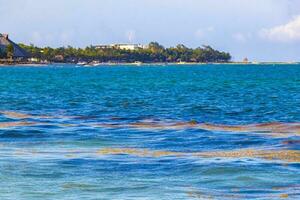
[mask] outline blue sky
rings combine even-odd
[[[40,46],[51,46],[56,47],[70,45],[80,47],[94,44],[126,42],[141,43],[148,43],[152,41],[157,41],[165,46],[173,46],[179,43],[192,47],[204,45],[210,45],[218,49],[231,52],[235,60],[240,60],[246,57],[253,61],[300,61],[300,0],[294,0],[0,0],[0,32],[10,34],[11,39],[17,42],[30,43]]]

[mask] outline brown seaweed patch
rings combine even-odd
[[[1,114],[8,118],[20,119],[24,119],[31,118],[34,116],[31,115],[18,112],[6,111],[1,111],[0,114]]]
[[[6,118],[17,119],[31,119],[35,118],[40,119],[47,119],[52,118],[54,117],[43,115],[37,116],[23,113],[19,112],[9,111],[0,111],[0,114],[4,115]]]
[[[153,157],[176,156],[191,156],[205,158],[257,158],[269,160],[277,160],[292,163],[300,163],[300,152],[296,150],[254,150],[250,149],[233,151],[225,151],[209,152],[187,153],[180,152],[162,151],[153,151],[145,149],[121,148],[108,148],[104,149],[100,149],[97,153],[103,155],[113,155],[124,154],[137,156],[142,157]]]
[[[287,194],[282,194],[278,197],[283,198],[288,198],[290,196]]]
[[[212,158],[214,157],[221,158],[260,158],[268,160],[279,160],[287,162],[295,163],[299,163],[300,161],[300,152],[296,150],[275,150],[271,151],[271,150],[266,151],[264,150],[256,150],[246,149],[248,150],[229,151],[225,152],[227,151],[221,152],[223,151],[217,152],[195,153],[194,155],[196,156]]]
[[[157,157],[174,156],[180,156],[183,154],[181,153],[166,151],[153,151],[145,149],[141,149],[125,148],[106,148],[98,151],[97,150],[97,154],[104,155],[115,155],[124,154],[137,156],[142,157]]]
[[[0,124],[0,128],[4,128],[17,127],[30,126],[35,125],[38,123],[30,122],[1,122]]]
[[[212,200],[214,199],[213,196],[209,195],[199,191],[191,190],[193,191],[189,191],[186,193],[188,197],[196,199],[203,199]]]
[[[172,129],[178,130],[182,129],[197,128],[197,122],[193,121],[191,122],[184,122],[166,123],[160,123],[150,122],[152,123],[146,122],[141,122],[137,123],[129,124],[129,127],[133,128],[146,129],[160,129],[165,130],[163,129],[174,130]]]
[[[201,123],[197,123],[196,121],[184,122],[173,122],[151,121],[140,121],[142,122],[130,123],[124,123],[126,124],[119,123],[115,123],[111,124],[107,123],[102,123],[94,124],[93,127],[112,128],[112,129],[123,128],[139,129],[148,130],[179,130],[194,129],[198,129],[212,131],[217,131],[237,133],[257,133],[267,135],[274,137],[281,137],[300,136],[300,123],[276,123],[278,122],[270,123],[255,124],[243,125],[228,125]]]
[[[300,185],[289,185],[287,186],[275,187],[271,188],[276,191],[285,191],[290,190],[291,191],[300,192]]]
[[[74,116],[56,115],[41,115],[29,114],[21,112],[9,111],[0,111],[0,114],[6,117],[6,118],[17,119],[80,119],[81,117],[84,118],[89,118],[89,116]]]
[[[213,131],[235,132],[248,132],[249,128],[248,126],[231,126],[223,125],[207,124],[202,124],[201,127],[203,129]]]
[[[165,123],[152,121],[144,121],[142,122],[131,123],[125,124],[119,124],[113,123],[115,124],[104,123],[100,124],[100,123],[92,125],[94,127],[107,128],[111,128],[113,129],[122,128],[140,129],[147,130],[181,130],[193,128],[197,128],[198,126],[197,122],[193,121],[189,122],[175,122],[171,123],[169,122]]]
[[[281,161],[287,163],[300,163],[300,150],[259,150],[247,149],[232,151],[223,151],[201,152],[196,152],[192,153],[186,152],[160,151],[156,151],[147,149],[125,148],[104,148],[96,151],[82,150],[79,151],[70,149],[62,151],[38,151],[40,152],[32,151],[23,151],[25,150],[15,152],[16,155],[21,154],[40,155],[42,156],[51,154],[56,155],[61,155],[67,158],[77,157],[89,155],[118,155],[130,155],[140,157],[151,157],[155,158],[166,157],[192,157],[204,159],[209,158],[237,159],[253,158],[274,161]]]
[[[89,189],[94,188],[94,186],[89,184],[81,183],[66,183],[62,185],[62,188],[67,190],[72,189],[76,189],[85,190]]]
[[[205,130],[214,131],[235,132],[253,132],[269,134],[269,135],[281,137],[288,136],[291,134],[296,135],[300,135],[300,123],[279,123],[275,122],[275,123],[252,124],[248,125],[238,125],[234,126],[226,125],[204,124],[200,125],[201,128]]]
[[[208,200],[219,199],[243,199],[243,197],[241,195],[237,194],[226,194],[222,191],[218,191],[216,190],[207,192],[199,191],[199,190],[195,188],[191,188],[190,190],[186,192],[187,196],[193,199],[200,199],[204,200],[204,199]]]

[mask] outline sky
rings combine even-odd
[[[122,43],[137,43],[146,44],[152,41],[156,41],[167,47],[183,44],[194,48],[204,45],[208,45],[220,50],[230,52],[236,62],[246,57],[252,61],[300,61],[300,0],[0,0],[0,33],[9,33],[11,39],[16,42],[44,46],[58,47],[70,45],[77,47],[82,47],[99,44]]]

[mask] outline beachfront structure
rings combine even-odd
[[[95,46],[94,47],[94,48],[99,49],[110,49],[114,47],[111,45],[97,45]]]
[[[6,50],[9,45],[12,45],[13,47],[13,58],[16,59],[25,59],[29,58],[29,54],[22,48],[18,45],[9,39],[9,35],[7,34],[1,34],[0,32],[0,51],[2,52],[6,52]]]
[[[247,63],[245,64],[249,63],[249,62],[248,58],[244,58],[243,61],[243,63]]]
[[[132,50],[145,49],[149,47],[147,45],[135,44],[110,44],[108,45],[99,45],[93,46],[97,49],[115,49],[128,50]]]

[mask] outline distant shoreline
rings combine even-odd
[[[240,62],[233,62],[219,63],[215,62],[209,63],[197,63],[185,62],[179,63],[181,62],[171,63],[154,63],[156,62],[150,63],[100,63],[92,65],[86,64],[85,65],[74,63],[65,63],[61,62],[57,63],[33,63],[29,62],[25,63],[25,62],[21,63],[17,63],[11,62],[13,63],[0,63],[0,67],[10,67],[19,66],[38,67],[42,67],[52,65],[75,65],[85,67],[89,67],[114,66],[149,66],[153,65],[164,66],[169,66],[176,65],[180,66],[187,65],[220,65],[296,65],[300,64],[300,62],[250,62],[246,63]]]

